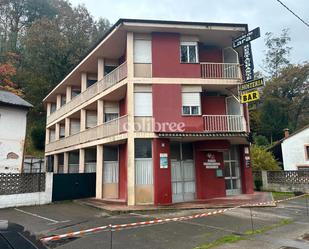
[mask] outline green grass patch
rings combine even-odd
[[[274,200],[278,200],[288,198],[293,197],[296,195],[292,192],[272,192],[272,197],[273,195]]]
[[[229,243],[233,243],[238,241],[247,239],[251,236],[256,234],[260,234],[268,231],[281,226],[286,225],[287,225],[293,222],[293,219],[283,219],[278,223],[268,226],[259,229],[253,230],[255,231],[249,230],[244,232],[243,235],[227,235],[220,238],[210,243],[205,244],[194,248],[195,249],[206,249],[215,247],[221,245]]]

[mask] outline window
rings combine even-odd
[[[97,80],[95,79],[87,79],[87,88],[91,86],[97,82]]]
[[[86,126],[87,130],[89,128],[95,127],[97,124],[97,112],[95,111],[89,111],[89,109],[86,113]]]
[[[103,153],[104,162],[105,161],[118,161],[118,147],[116,146],[104,146]]]
[[[52,113],[56,111],[56,103],[51,103],[51,106],[50,113]]]
[[[201,114],[200,101],[200,93],[198,92],[185,92],[183,93],[182,94],[182,114],[185,115],[199,115]]]
[[[182,63],[198,63],[198,53],[197,42],[181,42],[180,48],[181,62]]]
[[[152,147],[151,142],[153,142],[149,139],[135,139],[135,158],[152,158]]]
[[[73,90],[72,88],[71,97],[73,98],[80,94],[81,92],[81,90],[76,88],[74,88]]]
[[[61,95],[61,106],[65,105],[66,103],[66,96],[65,95]]]
[[[152,63],[151,42],[150,40],[134,40],[134,63]]]
[[[105,102],[104,105],[104,122],[107,122],[118,118],[119,116],[119,103],[117,102]]]
[[[60,124],[60,137],[59,135],[60,139],[65,137],[65,124]]]
[[[70,135],[72,135],[80,132],[80,120],[78,119],[71,119],[70,122]]]
[[[135,116],[152,116],[152,92],[135,92],[134,95],[134,110]]]

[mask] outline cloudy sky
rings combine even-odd
[[[120,18],[158,19],[163,20],[197,21],[206,22],[219,22],[248,23],[250,29],[260,26],[262,37],[252,42],[253,54],[256,67],[258,70],[264,57],[264,33],[269,32],[279,34],[283,28],[290,28],[291,44],[293,48],[291,55],[291,61],[295,63],[300,63],[304,61],[309,61],[309,28],[302,23],[275,0],[112,0],[70,0],[74,6],[80,4],[84,4],[95,18],[103,17],[109,19],[113,24]],[[285,4],[305,20],[309,23],[309,4],[308,0],[281,0]]]

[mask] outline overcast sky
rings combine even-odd
[[[163,20],[189,21],[247,23],[250,29],[260,26],[261,30],[261,37],[252,42],[253,53],[256,70],[261,65],[264,57],[264,33],[269,32],[279,34],[283,28],[290,28],[291,44],[293,48],[291,55],[291,61],[294,63],[300,63],[304,61],[309,61],[309,28],[302,23],[275,0],[70,0],[73,5],[84,4],[95,18],[103,17],[109,19],[113,24],[120,18],[158,19]],[[305,20],[309,22],[309,0],[281,0],[285,4]]]

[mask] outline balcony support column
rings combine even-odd
[[[61,98],[62,98],[61,94],[58,94],[56,98],[56,108],[57,110],[60,109],[61,105]]]
[[[46,128],[45,144],[49,144],[50,142],[50,129],[48,128]]]
[[[87,88],[87,73],[82,73],[81,76],[81,92],[84,92]]]
[[[66,102],[67,104],[70,100],[71,102],[72,94],[72,87],[71,86],[67,86],[66,89]]]
[[[59,158],[58,154],[55,154],[54,157],[53,171],[54,173],[58,173],[58,170]]]
[[[55,141],[60,139],[60,123],[56,123],[55,126]]]
[[[96,198],[98,199],[102,199],[103,197],[103,166],[104,168],[103,161],[103,145],[97,145],[97,151],[96,168]]]
[[[103,124],[104,120],[104,101],[102,100],[98,100],[97,103],[97,125],[99,125]]]
[[[85,171],[85,149],[79,149],[79,173],[84,173]]]
[[[63,173],[69,173],[69,152],[64,152],[64,166]]]
[[[133,33],[128,31],[127,36],[127,68],[128,72],[127,77],[128,77],[127,90],[127,104],[128,124],[128,128],[127,151],[127,191],[128,205],[135,205],[135,161],[134,152],[135,148],[134,143],[134,98],[133,65]]]
[[[82,131],[86,130],[86,109],[81,109],[80,114],[80,131]]]
[[[98,71],[97,69],[98,74],[97,75],[98,81],[102,80],[104,76],[105,72],[104,67],[105,67],[105,63],[104,58],[98,58]]]
[[[68,137],[70,134],[70,118],[65,118],[65,137]]]
[[[52,103],[48,102],[46,108],[47,115],[48,117],[51,113],[51,104]]]

